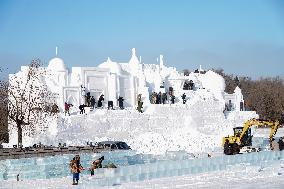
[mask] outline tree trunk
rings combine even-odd
[[[17,125],[18,131],[18,147],[22,145],[22,129],[21,125]]]

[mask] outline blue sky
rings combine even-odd
[[[8,69],[8,72],[12,73],[19,70],[21,65],[26,65],[34,58],[39,58],[47,65],[49,60],[55,56],[55,46],[59,46],[59,56],[64,60],[67,67],[78,66],[96,66],[106,60],[109,55],[113,61],[128,62],[131,55],[131,48],[136,47],[136,51],[145,63],[154,63],[159,54],[163,54],[166,66],[175,66],[179,71],[186,68],[193,70],[201,64],[203,68],[222,68],[228,73],[250,76],[254,78],[262,76],[284,76],[284,1],[278,0],[207,0],[121,0],[33,0],[0,0],[0,66]]]

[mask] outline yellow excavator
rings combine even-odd
[[[239,153],[242,148],[248,147],[252,145],[252,140],[251,127],[255,125],[256,126],[267,126],[271,128],[269,137],[270,143],[275,135],[279,127],[279,121],[272,121],[256,119],[251,119],[245,122],[243,127],[237,127],[233,128],[234,134],[233,136],[223,137],[222,146],[223,144],[224,150],[224,154],[229,155],[233,155]],[[252,151],[256,151],[254,148]]]

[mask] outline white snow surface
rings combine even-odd
[[[225,85],[224,79],[216,73],[209,70],[205,74],[193,73],[188,76],[183,76],[178,73],[175,68],[166,68],[163,64],[159,65],[150,65],[144,64],[142,70],[146,80],[145,83],[151,84],[149,91],[153,90],[151,86],[160,88],[162,80],[166,82],[171,82],[174,89],[176,104],[147,104],[146,94],[142,97],[145,102],[143,113],[138,113],[134,107],[129,107],[124,110],[118,110],[96,109],[93,111],[86,110],[86,114],[80,115],[77,106],[71,108],[71,116],[65,116],[62,112],[56,117],[50,117],[46,124],[38,127],[31,133],[24,133],[23,142],[24,146],[31,146],[36,143],[41,143],[47,145],[58,145],[58,143],[65,143],[68,145],[86,145],[87,142],[97,142],[105,140],[117,140],[124,141],[139,153],[162,154],[168,151],[177,151],[182,150],[193,153],[198,152],[208,152],[213,151],[215,147],[220,147],[222,141],[222,137],[227,135],[232,134],[232,128],[236,126],[241,126],[247,119],[259,117],[255,112],[231,112],[226,115],[223,112],[225,105],[224,93]],[[194,80],[196,90],[182,90],[182,83],[184,77]],[[108,66],[115,72],[121,72],[121,65],[108,59],[101,67]],[[17,130],[10,129],[10,148],[13,144],[17,144]],[[135,54],[135,49],[133,49],[132,58],[129,64],[137,68],[139,62]],[[56,83],[52,84],[52,80],[45,80],[53,91],[60,91],[60,85]],[[186,104],[182,104],[181,94],[186,93]],[[64,65],[64,62],[55,58],[60,64]],[[25,72],[20,72],[17,74],[22,74]]]
[[[30,145],[40,142],[44,144],[51,144],[56,145],[60,142],[69,145],[85,145],[87,141],[97,142],[107,140],[118,140],[127,142],[131,148],[139,153],[162,154],[168,151],[175,151],[184,150],[188,152],[208,152],[213,151],[215,147],[220,147],[223,136],[230,134],[232,131],[232,127],[243,123],[245,120],[257,116],[254,114],[245,114],[238,117],[237,121],[233,119],[226,119],[222,111],[223,103],[210,96],[204,96],[202,93],[195,96],[185,104],[148,105],[145,109],[145,113],[138,113],[135,109],[118,110],[96,109],[96,110],[83,115],[78,114],[69,116],[60,115],[57,119],[50,120],[49,124],[46,130],[38,134],[36,138],[29,138],[25,142]]]

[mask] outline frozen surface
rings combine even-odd
[[[99,154],[81,154],[82,164],[86,170],[82,174],[89,174],[88,170],[93,160],[103,155],[105,156],[104,164],[112,162],[119,167],[116,169],[100,169],[96,170],[97,175],[101,175],[101,179],[95,178],[90,178],[82,183],[83,186],[88,187],[96,185],[97,186],[109,186],[121,184],[128,182],[148,180],[157,178],[178,176],[190,174],[195,174],[204,172],[219,171],[226,170],[237,164],[246,164],[256,166],[267,166],[280,160],[284,159],[284,152],[264,151],[256,153],[240,154],[232,156],[225,156],[217,152],[213,154],[211,158],[206,157],[207,154],[200,154],[198,159],[197,155],[189,154],[184,151],[174,152],[169,152],[164,155],[155,155],[137,154],[133,151],[115,151],[113,152],[106,152]],[[0,162],[1,166],[0,173],[2,176],[1,180],[14,180],[19,173],[21,179],[25,180],[36,179],[47,179],[68,177],[69,173],[69,168],[68,164],[74,155],[64,155],[62,156],[58,156],[39,158],[30,158],[6,160]]]
[[[266,151],[256,153],[242,154],[231,156],[223,156],[217,155],[210,158],[198,158],[191,159],[183,153],[177,153],[177,156],[173,156],[173,152],[163,158],[159,157],[148,156],[149,161],[155,159],[155,161],[146,163],[131,165],[122,165],[115,169],[100,169],[95,171],[95,176],[91,177],[86,174],[81,174],[80,186],[71,186],[72,179],[70,175],[65,177],[57,178],[30,180],[20,177],[22,181],[16,182],[15,179],[10,180],[0,181],[0,188],[6,189],[11,188],[42,188],[119,188],[194,188],[198,187],[209,188],[226,188],[229,183],[231,188],[283,188],[284,184],[283,178],[284,170],[284,152],[276,152]],[[129,154],[116,154],[118,158],[127,155],[134,156]],[[169,157],[168,161],[164,159]]]

